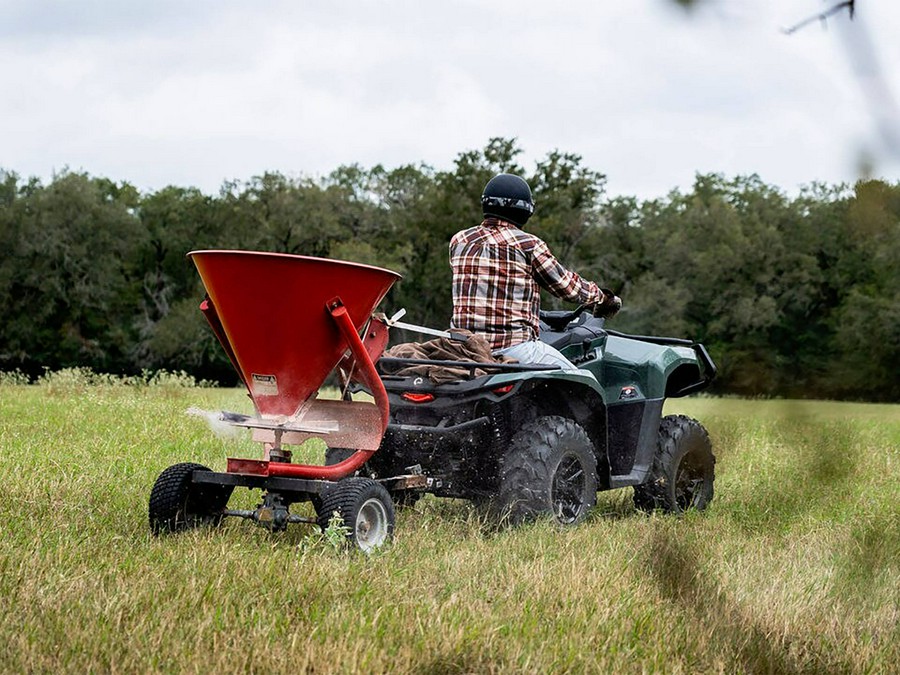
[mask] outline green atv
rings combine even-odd
[[[557,348],[583,372],[563,371],[554,366],[381,358],[377,364],[390,401],[390,420],[380,448],[363,467],[362,473],[383,479],[401,474],[422,473],[428,485],[419,492],[402,489],[391,491],[397,501],[409,503],[424,493],[471,500],[514,524],[547,514],[565,526],[583,520],[596,503],[597,491],[633,486],[635,507],[644,510],[660,509],[672,513],[705,508],[713,498],[714,458],[708,433],[698,421],[681,415],[662,416],[664,400],[703,390],[714,379],[717,369],[703,345],[684,339],[627,335],[606,329],[603,318],[592,316],[583,305],[574,311],[541,312],[541,340]],[[467,368],[470,377],[437,385],[425,377],[388,374],[405,366],[442,365]],[[344,450],[329,449],[327,463],[341,460]]]

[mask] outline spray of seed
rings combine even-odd
[[[233,440],[239,437],[241,430],[225,421],[221,418],[221,413],[216,411],[207,411],[194,407],[190,407],[185,411],[188,415],[202,418],[206,420],[210,428],[216,436],[224,440]]]

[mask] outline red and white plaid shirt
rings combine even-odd
[[[602,301],[603,294],[598,286],[566,268],[554,257],[545,243],[539,237],[521,230],[515,224],[494,218],[486,218],[480,225],[458,232],[450,241],[450,263],[453,275],[452,289],[453,301],[452,327],[485,335],[495,351],[537,338],[539,330],[540,286],[561,299],[584,304]]]

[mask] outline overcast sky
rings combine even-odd
[[[215,193],[226,179],[246,180],[269,169],[292,176],[325,174],[342,164],[397,166],[421,162],[448,169],[459,152],[483,147],[491,136],[518,137],[526,169],[553,148],[582,155],[587,166],[607,174],[610,195],[663,196],[672,188],[690,188],[695,172],[752,173],[790,193],[814,181],[833,183],[856,180],[862,156],[872,160],[875,175],[895,182],[900,176],[899,152],[886,151],[897,128],[892,99],[900,89],[900,1],[857,0],[857,18],[851,24],[844,15],[786,36],[779,30],[837,3],[817,0],[709,0],[689,15],[668,0],[471,1],[327,0],[0,0],[0,168],[46,181],[63,167],[130,183],[147,192],[173,183]],[[871,76],[880,63],[884,80]]]

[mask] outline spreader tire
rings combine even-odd
[[[657,450],[648,482],[634,487],[634,505],[640,510],[649,512],[658,509],[670,513],[680,514],[689,509],[704,510],[713,499],[715,459],[707,431],[697,420],[681,415],[663,417],[660,426]]]
[[[546,515],[550,515],[561,525],[571,525],[582,521],[596,504],[597,482],[597,465],[592,442],[582,427],[572,420],[557,416],[545,416],[526,424],[515,434],[500,466],[500,490],[491,507],[495,515],[509,520],[514,525]]]
[[[211,471],[208,467],[194,463],[180,463],[165,469],[157,479],[152,489],[149,504],[149,520],[151,532],[155,535],[171,532],[178,532],[204,525],[217,525],[221,522],[224,510],[233,490],[232,486],[203,485],[192,483],[192,477],[195,471]]]
[[[392,500],[386,489],[373,479],[361,477],[350,477],[339,481],[322,494],[321,503],[317,509],[318,524],[323,531],[327,529],[335,513],[339,514],[347,531],[348,542],[363,551],[368,552],[383,545],[391,539],[395,524],[395,512]]]
[[[389,490],[389,493],[394,502],[395,508],[405,508],[414,506],[424,494],[414,490],[397,490]],[[325,466],[331,466],[343,461],[356,452],[354,449],[340,448],[330,448],[326,448],[325,461]],[[382,475],[381,467],[370,459],[356,475],[360,473],[378,476]]]

